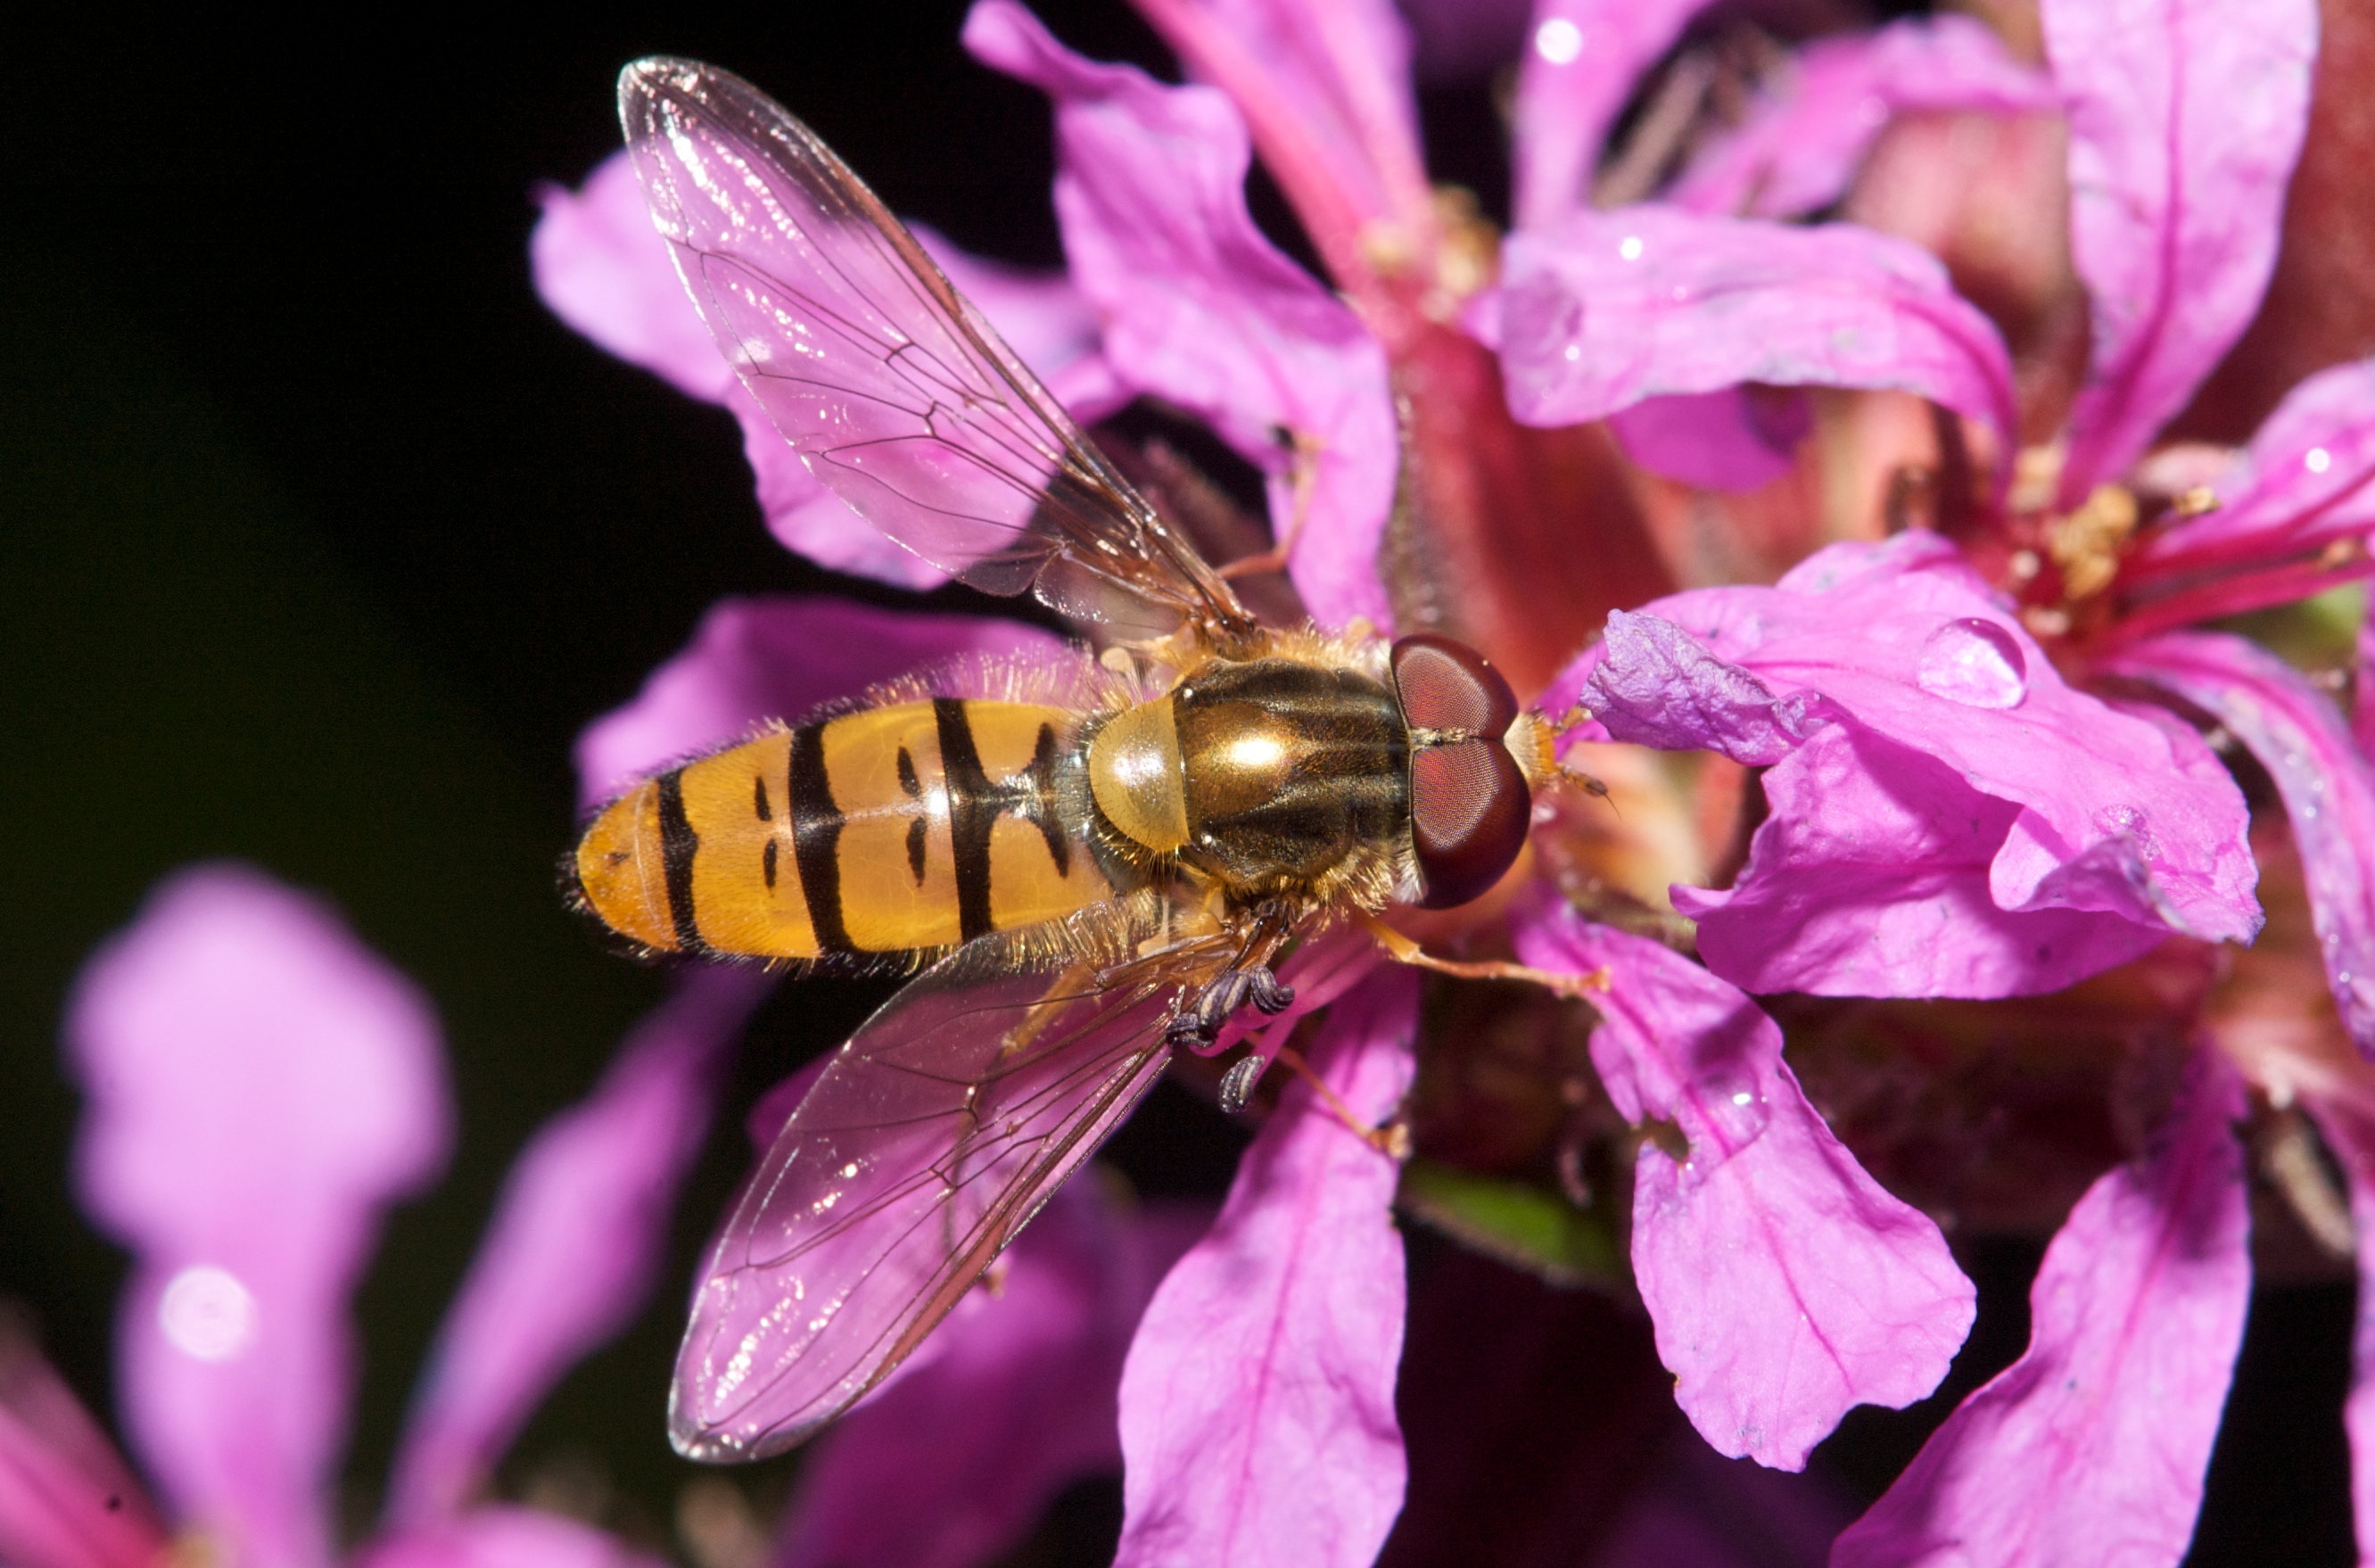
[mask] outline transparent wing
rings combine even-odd
[[[1065,613],[1093,619],[1140,619],[1150,607],[1165,631],[1192,618],[1232,631],[1250,623],[1230,589],[1118,475],[876,197],[809,129],[738,77],[696,62],[655,57],[632,64],[620,76],[620,112],[632,162],[692,299],[722,350],[814,475],[887,536],[976,588],[1002,595],[1032,591]]]
[[[1093,1153],[1161,1074],[1167,1057],[1163,1032],[1182,987],[1202,984],[1225,962],[1234,944],[1206,938],[1131,964],[1100,986],[1043,974],[985,974],[961,952],[913,982],[850,1039],[808,1093],[740,1195],[710,1258],[678,1362],[671,1403],[671,1437],[687,1456],[709,1460],[757,1458],[795,1445],[886,1376],[951,1307],[1064,1179]]]

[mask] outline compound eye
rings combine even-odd
[[[1421,882],[1420,906],[1439,909],[1464,903],[1481,896],[1503,877],[1524,845],[1530,821],[1530,795],[1527,782],[1506,747],[1497,740],[1470,740],[1416,749],[1412,756],[1412,800],[1413,840]]]
[[[1476,651],[1449,638],[1422,632],[1398,640],[1390,650],[1390,665],[1406,723],[1416,729],[1468,731],[1496,741],[1518,714],[1518,705],[1506,679]]]

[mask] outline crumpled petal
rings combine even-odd
[[[1389,1210],[1400,1170],[1298,1081],[1249,1147],[1215,1227],[1166,1277],[1149,1306],[1124,1368],[1119,1406],[1125,1468],[1125,1527],[1116,1568],[1218,1563],[1367,1568],[1401,1507],[1407,1469],[1393,1402],[1407,1295],[1402,1247]],[[1399,971],[1376,975],[1330,1011],[1310,1052],[1310,1066],[1355,1118],[1373,1125],[1390,1116],[1410,1086],[1418,996],[1415,975]]]
[[[570,1518],[534,1508],[490,1504],[448,1521],[377,1539],[356,1556],[354,1568],[666,1568],[665,1562],[632,1549],[619,1538]]]
[[[2034,1568],[2079,1563],[2177,1564],[2192,1537],[2205,1474],[2240,1343],[2251,1289],[2248,1196],[2231,1121],[2243,1113],[2239,1079],[2207,1043],[2192,1053],[2188,1081],[2147,1152],[2096,1181],[2050,1246],[2031,1291],[2032,1342],[2020,1360],[1963,1402],[1870,1513],[1839,1539],[1832,1568],[1936,1568],[1972,1563]]]
[[[1683,1163],[1645,1140],[1636,1170],[1632,1262],[1664,1364],[1676,1374],[1676,1402],[1718,1452],[1793,1470],[1849,1409],[1865,1402],[1900,1409],[1931,1393],[1944,1376],[1974,1320],[1975,1295],[1933,1221],[1882,1189],[1829,1131],[1781,1056],[1781,1032],[1745,995],[1659,943],[1584,922],[1562,902],[1517,925],[1518,951],[1528,964],[1559,973],[1609,972],[1609,990],[1593,1000],[1603,1020],[1589,1043],[1593,1063],[1616,1109],[1631,1122],[1672,1121],[1690,1147]]]
[[[1632,94],[1637,79],[1669,50],[1708,0],[1537,0],[1520,63],[1513,111],[1513,212],[1518,229],[1544,230],[1589,206],[1589,183],[1608,130]]]
[[[992,1287],[974,1291],[933,1334],[938,1354],[845,1417],[821,1441],[803,1466],[774,1568],[969,1568],[1010,1552],[1059,1492],[1076,1480],[1121,1468],[1117,1403],[1124,1357],[1148,1302],[1163,1276],[1210,1224],[1211,1210],[1196,1205],[1136,1205],[1091,1173],[1065,1185],[1002,1257]]]
[[[1634,463],[1664,477],[1707,489],[1730,491],[1752,490],[1792,470],[1795,446],[1813,428],[1812,409],[1802,394],[1791,389],[1732,387],[1711,392],[1649,398],[1612,414],[1609,425]]]
[[[2241,460],[2215,487],[2222,503],[2217,510],[2154,532],[2121,567],[2123,584],[2145,584],[2156,577],[2192,575],[2220,564],[2274,560],[2375,530],[2375,360],[2361,360],[2331,367],[2297,385],[2256,432]]]
[[[1747,383],[1907,390],[2011,433],[2016,427],[2009,357],[1993,324],[1955,291],[1936,260],[1905,242],[1842,223],[1808,229],[1695,214],[1648,204],[1604,212],[1580,212],[1554,229],[1515,232],[1504,247],[1502,285],[1478,297],[1466,318],[1471,330],[1500,352],[1511,413],[1524,424],[1556,427],[1604,418],[1646,397],[1710,392]]]
[[[146,1495],[100,1428],[41,1354],[23,1326],[0,1311],[0,1561],[17,1568],[151,1568],[168,1550],[169,1539]]]
[[[596,168],[577,192],[549,185],[538,192],[543,212],[531,239],[531,266],[539,296],[565,323],[613,355],[655,372],[692,397],[727,407],[738,419],[768,527],[786,547],[834,569],[920,590],[946,581],[946,573],[881,535],[814,478],[724,359],[697,315],[654,224],[627,154],[621,150]],[[1095,315],[1062,276],[1042,276],[970,257],[927,227],[913,230],[952,281],[985,312],[1017,353],[1083,421],[1102,418],[1127,400],[1097,360]]]
[[[85,1207],[136,1255],[118,1328],[125,1426],[183,1525],[219,1533],[235,1561],[258,1568],[323,1568],[333,1553],[329,1509],[353,1368],[343,1307],[387,1202],[421,1185],[441,1166],[451,1133],[436,1022],[426,999],[350,935],[329,909],[243,867],[216,864],[183,872],[155,890],[136,923],[96,953],[79,979],[65,1026],[71,1061],[90,1103],[76,1160]]]
[[[1802,49],[1778,91],[1763,97],[1737,130],[1709,144],[1664,197],[1694,211],[1778,218],[1802,216],[1831,206],[1845,195],[1873,140],[1896,113],[1927,111],[1972,111],[2014,113],[2055,109],[2060,101],[2050,80],[2013,59],[1992,29],[1968,16],[1896,21],[1871,32],[1822,40]]]
[[[969,15],[963,40],[978,59],[1046,90],[1057,102],[1059,164],[1055,197],[1073,277],[1104,318],[1104,357],[1125,383],[1196,413],[1267,475],[1274,536],[1293,539],[1289,572],[1315,619],[1333,627],[1360,616],[1388,628],[1391,614],[1376,564],[1399,468],[1399,438],[1383,348],[1349,309],[1272,245],[1250,219],[1243,190],[1250,155],[1244,122],[1228,98],[1210,87],[1164,88],[1132,67],[1094,64],[1067,51],[1015,0],[979,0]]]
[[[1062,658],[1070,646],[1055,635],[1027,624],[992,618],[891,611],[829,597],[772,596],[726,599],[710,608],[687,648],[653,671],[635,699],[590,724],[575,746],[582,808],[611,800],[636,780],[690,754],[740,738],[768,721],[797,722],[819,706],[905,675],[966,660]]]
[[[751,1009],[772,989],[774,977],[757,970],[708,968],[688,971],[674,996],[638,1025],[590,1098],[546,1124],[514,1164],[488,1233],[441,1330],[397,1456],[391,1487],[390,1517],[415,1525],[455,1514],[478,1491],[535,1407],[569,1367],[622,1328],[644,1302],[667,1240],[676,1188],[709,1126],[718,1069]]]
[[[2291,819],[2327,977],[2345,1027],[2361,1052],[2375,1057],[2375,773],[2333,701],[2277,655],[2242,638],[2218,633],[2172,633],[2120,649],[2103,666],[2106,672],[2145,680],[2174,693],[2218,722],[2253,754],[2275,784]]]
[[[2090,375],[2070,415],[2070,451],[2060,483],[2062,505],[2076,505],[2097,484],[2119,477],[2182,407],[2255,314],[2275,263],[2286,190],[2303,139],[2319,27],[2316,0],[2046,0],[2039,12],[2056,81],[2068,104],[2072,255],[2091,298]]]
[[[1774,586],[1694,590],[1612,619],[1608,641],[1584,659],[1583,698],[1613,737],[1672,749],[1704,747],[1762,767],[1773,809],[1731,890],[1672,890],[1676,909],[1699,920],[1700,954],[1717,973],[1752,991],[1803,990],[1826,995],[2005,996],[2057,989],[2178,930],[2211,940],[2249,940],[2260,925],[2246,807],[2230,776],[2192,732],[2147,710],[2122,711],[2070,688],[2027,633],[1940,538],[1910,533],[1878,546],[1836,545],[1812,557]]]

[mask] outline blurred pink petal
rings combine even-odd
[[[1710,144],[1666,195],[1666,199],[1696,211],[1779,218],[1802,216],[1832,206],[1845,195],[1873,142],[1895,113],[1926,111],[1976,111],[2014,113],[2055,109],[2060,102],[2050,80],[2012,59],[1995,32],[1969,16],[1945,15],[1932,18],[1896,21],[1873,31],[1818,41],[1803,49],[1776,91],[1761,100],[1736,131]]]
[[[740,739],[767,721],[796,722],[824,702],[857,694],[871,686],[951,661],[1061,657],[1068,645],[1053,634],[1022,623],[989,618],[884,610],[834,598],[769,597],[724,599],[707,613],[689,646],[653,672],[635,699],[594,722],[580,736],[575,751],[582,808],[607,802],[640,777],[702,749]]]
[[[677,1185],[709,1127],[718,1069],[750,1011],[772,987],[774,977],[757,970],[695,968],[685,973],[674,996],[637,1026],[589,1099],[545,1124],[514,1165],[474,1265],[447,1316],[414,1405],[391,1482],[390,1517],[415,1525],[454,1514],[481,1488],[523,1423],[566,1370],[624,1326],[643,1303],[666,1242]]]
[[[1243,191],[1250,154],[1244,124],[1229,99],[1209,87],[1165,88],[1131,67],[1098,65],[1066,51],[1014,0],[983,0],[971,10],[963,37],[976,57],[1049,93],[1057,101],[1059,169],[1054,195],[1074,277],[1105,319],[1105,360],[1126,384],[1198,414],[1267,475],[1274,536],[1285,538],[1301,510],[1289,571],[1308,608],[1323,625],[1339,626],[1358,615],[1388,627],[1391,617],[1376,563],[1399,469],[1398,436],[1383,348],[1348,308],[1273,246],[1250,219]],[[1294,442],[1313,448],[1307,499],[1297,492]]]
[[[152,1568],[169,1548],[166,1534],[144,1491],[100,1428],[18,1324],[0,1313],[0,1561],[17,1568]]]
[[[1632,462],[1661,477],[1706,489],[1731,491],[1752,490],[1792,470],[1795,446],[1812,429],[1811,407],[1796,390],[1731,387],[1717,391],[1647,399],[1613,413],[1608,421]]]
[[[2358,1288],[2350,1383],[2343,1411],[2352,1458],[2352,1502],[2361,1562],[2375,1561],[2375,1246],[2363,1245],[2363,1239],[2375,1234],[2375,1126],[2367,1120],[2364,1109],[2311,1100],[2308,1106],[2347,1185],[2353,1224],[2362,1242],[2356,1254]]]
[[[2319,25],[2316,0],[2044,0],[2039,12],[2057,85],[2068,102],[2072,247],[2093,307],[2089,378],[2070,415],[2070,454],[2062,474],[2062,503],[2068,507],[2126,470],[2231,347],[2258,309],[2275,259],[2285,193],[2303,138]]]
[[[775,1568],[968,1568],[1010,1552],[1060,1491],[1077,1480],[1121,1469],[1117,1399],[1125,1353],[1157,1282],[1210,1224],[1209,1208],[1159,1204],[1140,1209],[1092,1173],[1064,1186],[1002,1257],[995,1286],[975,1290],[933,1334],[939,1352],[838,1422],[804,1464]]]
[[[2122,583],[2140,584],[2315,550],[2342,538],[2364,536],[2375,524],[2375,361],[2361,360],[2332,367],[2298,384],[2256,432],[2240,463],[2215,486],[2222,504],[2216,511],[2154,532],[2122,567]]]
[[[1629,1122],[1671,1121],[1688,1142],[1690,1157],[1680,1164],[1650,1140],[1643,1142],[1636,1171],[1632,1261],[1663,1363],[1676,1374],[1676,1402],[1718,1452],[1793,1470],[1849,1409],[1867,1402],[1899,1409],[1934,1390],[1971,1326],[1975,1296],[1933,1222],[1873,1183],[1811,1106],[1781,1055],[1781,1032],[1745,995],[1659,943],[1589,924],[1559,902],[1517,929],[1518,954],[1535,967],[1574,973],[1607,968],[1611,988],[1594,1000],[1603,1020],[1589,1043],[1594,1065],[1616,1108]]]
[[[1695,590],[1611,619],[1608,642],[1584,660],[1583,697],[1613,737],[1674,749],[1704,746],[1752,765],[1776,764],[1766,784],[1776,806],[1731,890],[1673,890],[1677,909],[1700,920],[1700,953],[1719,974],[1753,991],[1804,990],[1826,995],[2001,996],[2048,991],[2124,959],[2172,930],[2213,940],[2249,940],[2260,925],[2245,802],[2224,769],[2189,728],[2110,706],[2071,688],[2025,630],[1939,538],[1911,533],[1879,546],[1837,545],[1811,558],[1774,586]]]
[[[1577,215],[1554,229],[1513,233],[1505,248],[1502,285],[1471,309],[1470,325],[1500,352],[1512,414],[1527,425],[1557,426],[1601,419],[1648,397],[1716,391],[1745,383],[1908,390],[2010,433],[2016,429],[2009,359],[1994,325],[1954,291],[1941,265],[1910,243],[1844,224],[1801,229],[1647,205]]]
[[[572,1519],[534,1508],[501,1504],[480,1507],[454,1519],[380,1538],[367,1545],[354,1559],[354,1568],[667,1568],[666,1562],[632,1549],[617,1537]]]
[[[827,566],[909,587],[927,588],[945,581],[947,574],[884,537],[814,478],[727,362],[695,312],[654,223],[626,152],[619,152],[598,165],[577,192],[549,185],[538,194],[544,209],[530,243],[538,293],[565,323],[615,356],[651,371],[690,395],[728,408],[740,427],[762,512],[780,543]],[[1061,275],[1038,275],[969,256],[927,228],[916,226],[916,234],[951,279],[987,315],[1021,358],[1058,391],[1082,420],[1102,418],[1125,401],[1097,367],[1095,317],[1087,303]]]
[[[2327,977],[2345,1027],[2362,1052],[2375,1057],[2375,775],[2334,701],[2295,668],[2257,643],[2222,633],[2172,633],[2123,648],[2105,664],[2105,673],[2147,681],[2181,698],[2220,724],[2256,758],[2278,788],[2293,827]]]
[[[1116,1568],[1216,1563],[1364,1568],[1374,1560],[1402,1503],[1407,1470],[1393,1402],[1407,1295],[1402,1246],[1389,1209],[1400,1170],[1298,1080],[1247,1150],[1218,1221],[1159,1287],[1130,1350],[1121,1384],[1120,1427],[1126,1461],[1124,1532]],[[1375,1125],[1393,1114],[1410,1085],[1418,996],[1415,974],[1399,971],[1377,975],[1330,1011],[1310,1052],[1310,1067],[1357,1119]]]
[[[352,1372],[344,1303],[388,1201],[422,1185],[443,1163],[450,1131],[436,1020],[418,991],[353,938],[329,909],[245,867],[224,865],[184,871],[154,892],[135,925],[102,947],[83,971],[67,1018],[69,1055],[90,1103],[76,1161],[86,1208],[136,1255],[118,1331],[125,1421],[149,1468],[184,1523],[219,1533],[237,1561],[253,1568],[321,1568],[332,1556],[331,1501]]]
[[[1608,131],[1643,75],[1670,49],[1709,0],[1537,0],[1520,61],[1513,112],[1513,212],[1518,229],[1548,230],[1588,206],[1591,180]]]
[[[2079,1563],[2177,1564],[2193,1534],[2204,1477],[2239,1350],[2251,1289],[2248,1193],[2231,1122],[2244,1111],[2239,1082],[2215,1048],[2193,1051],[2187,1083],[2145,1154],[2099,1178],[2081,1199],[2048,1251],[2031,1291],[2032,1340],[2024,1357],[1963,1402],[1871,1512],[1839,1539],[1834,1568],[1888,1568],[1974,1563],[2034,1568]]]

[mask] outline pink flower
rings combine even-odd
[[[1557,1062],[1557,1028],[1462,1029],[1501,1004],[1458,993],[1446,1025],[1359,939],[1312,941],[1288,961],[1296,1008],[1250,1042],[1267,1062],[1304,1014],[1334,1002],[1309,1054],[1341,1115],[1298,1079],[1266,1119],[1214,1227],[1119,1317],[973,1361],[963,1322],[828,1444],[894,1404],[916,1423],[935,1388],[1000,1388],[1067,1341],[1095,1366],[1127,1336],[1114,1407],[1126,1476],[1122,1562],[1369,1562],[1441,1517],[1395,1397],[1409,1285],[1393,1205],[1547,1273],[1622,1247],[1681,1412],[1715,1451],[1793,1468],[1856,1403],[1904,1406],[1934,1389],[1971,1323],[1973,1296],[1932,1219],[1874,1179],[1803,1091],[1755,992],[1919,999],[2015,997],[2064,987],[2171,941],[2249,942],[2263,922],[2247,802],[2209,744],[2136,681],[2215,714],[2240,741],[2319,760],[2271,768],[2289,795],[2363,764],[2319,696],[2243,645],[2161,635],[2208,615],[2278,602],[2351,573],[2361,401],[2341,372],[2271,424],[2221,511],[2107,550],[2093,496],[2123,477],[2248,319],[2274,253],[2274,216],[2298,134],[2310,33],[2297,1],[2246,16],[2167,0],[2145,26],[2065,0],[2045,8],[2058,71],[2043,78],[1957,18],[1827,41],[1764,80],[1740,123],[1589,195],[1607,127],[1700,6],[1542,4],[1532,19],[1517,96],[1518,227],[1505,246],[1426,180],[1400,19],[1383,4],[1142,0],[1192,80],[1179,88],[1071,55],[1012,0],[981,0],[966,44],[1055,100],[1067,277],[982,303],[1084,421],[1141,395],[1197,414],[1258,468],[1300,603],[1324,622],[1444,628],[1478,643],[1554,711],[1579,694],[1601,726],[1582,736],[1627,815],[1546,814],[1532,881],[1412,933],[1607,981],[1584,1062]],[[2129,1541],[2172,1562],[2190,1528],[2247,1292],[2231,1069],[2202,1052],[2149,1116],[2151,1139],[2080,1200],[2040,1279],[2031,1354],[1972,1400],[1841,1550],[2076,1561]],[[1865,229],[1781,222],[1837,201],[1893,113],[1944,109],[2071,117],[2077,265],[2097,293],[2096,368],[2044,491],[2023,441],[2025,384],[1993,323],[1920,248]],[[1835,545],[1765,587],[1702,588],[1641,504],[1640,467],[1711,489],[1778,488],[1808,446],[1813,388],[1883,390],[1939,420],[1937,530]],[[928,654],[1023,646],[1035,633],[975,619],[904,639],[897,618],[816,602],[727,606],[633,712],[588,733],[590,791],[764,717],[793,717]],[[674,288],[599,172],[582,197],[553,197],[538,243],[540,283],[573,322],[703,396],[738,398],[658,301]],[[2367,921],[2354,796],[2311,872],[2340,988],[2356,977]],[[812,493],[767,510],[780,536],[828,561],[908,582],[851,515]],[[1241,187],[1257,151],[1294,208],[1338,295],[1289,264],[1250,222]],[[839,1503],[808,1493],[791,1539],[842,1540],[900,1487],[894,1466],[849,1460]],[[2357,1106],[2356,1079],[2299,1054],[2265,1053],[2251,1081],[2290,1068],[2324,1115]],[[2086,1476],[2109,1512],[2017,1508],[2043,1459]],[[1009,1458],[1034,1497],[1091,1451],[1016,1439]],[[1619,742],[1712,753],[1694,803]],[[1720,845],[1751,768],[1766,815],[1727,887]],[[1353,1129],[1400,1106],[1418,1154],[1400,1173]],[[1477,1086],[1506,1037],[1534,1052],[1510,1104]],[[615,256],[627,300],[607,303],[564,283],[589,257]],[[983,1480],[935,1494],[952,1518],[995,1516]],[[568,228],[573,203],[615,212],[599,232]],[[1801,555],[1817,530],[1792,521],[1773,553]],[[2151,1420],[2152,1389],[2177,1389],[2182,1409]]]
[[[135,1258],[117,1330],[125,1429],[158,1492],[154,1503],[28,1344],[0,1347],[0,1554],[23,1568],[149,1568],[171,1550],[198,1548],[235,1564],[307,1568],[337,1558],[332,1498],[355,1362],[343,1306],[387,1204],[422,1185],[441,1166],[451,1130],[436,1025],[428,1002],[315,902],[240,867],[185,871],[158,890],[135,925],[100,949],[82,974],[67,1019],[68,1055],[90,1104],[76,1162],[84,1205]],[[740,1020],[733,977],[714,977],[644,1029],[596,1097],[543,1132],[515,1172],[492,1240],[479,1260],[398,1461],[390,1523],[355,1559],[432,1565],[487,1562],[572,1568],[625,1568],[647,1560],[608,1536],[556,1515],[476,1501],[476,1492],[528,1410],[565,1367],[617,1327],[640,1297],[665,1216],[651,1206],[686,1160],[687,1102],[706,1102],[705,1067]]]

